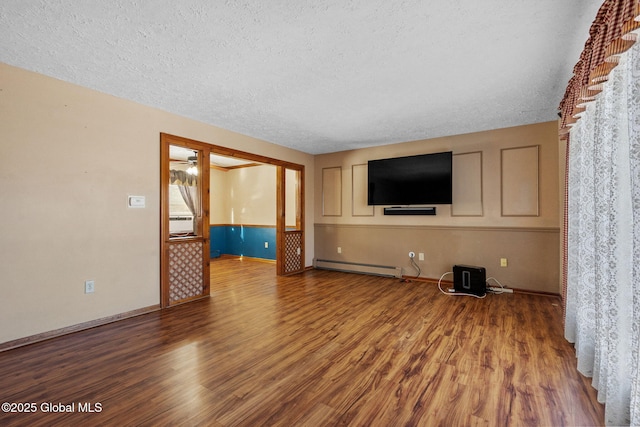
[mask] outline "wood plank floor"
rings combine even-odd
[[[0,413],[0,425],[96,425],[321,426],[347,425],[362,426],[582,426],[603,424],[603,408],[588,381],[577,372],[573,347],[562,338],[560,301],[551,297],[516,294],[490,295],[483,299],[442,295],[432,283],[401,283],[396,279],[314,270],[295,277],[276,277],[274,264],[244,260],[222,259],[211,262],[212,298],[206,299],[24,347],[0,353],[0,402],[35,403],[35,413]],[[42,412],[55,404],[72,405],[73,412]],[[89,405],[100,412],[82,412]]]

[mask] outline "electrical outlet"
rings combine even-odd
[[[419,253],[418,256],[419,261],[424,261],[425,257],[424,259],[424,253]]]
[[[269,246],[268,242],[264,242],[264,247],[265,249],[269,247]]]
[[[500,266],[503,267],[507,267],[508,265],[507,258],[501,258],[500,261]]]
[[[342,251],[341,247],[337,247],[337,253],[340,254],[342,253]]]
[[[85,294],[92,293],[94,293],[95,289],[95,284],[94,280],[89,280],[85,281]]]
[[[409,258],[413,258],[412,259],[415,257],[415,253],[413,252],[409,252]]]

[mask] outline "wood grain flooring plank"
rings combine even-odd
[[[428,282],[401,282],[397,279],[317,270],[290,277],[276,277],[274,264],[229,258],[211,261],[211,297],[0,353],[0,402],[75,403],[75,412],[0,413],[0,426],[103,425],[310,426],[446,426],[603,425],[603,406],[597,402],[595,390],[576,370],[574,349],[562,336],[562,314],[557,298],[519,294],[489,295],[483,299],[447,296]],[[100,413],[78,412],[79,402],[101,403]]]

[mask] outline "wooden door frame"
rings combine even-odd
[[[284,271],[283,265],[284,235],[286,228],[285,219],[286,207],[285,188],[286,178],[286,169],[298,171],[298,188],[296,212],[296,228],[302,232],[302,265],[304,269],[304,236],[305,232],[304,213],[304,165],[294,163],[247,152],[165,133],[161,133],[161,183],[168,182],[169,178],[168,155],[168,148],[171,143],[205,151],[207,158],[211,153],[275,166],[277,178],[276,189],[276,274],[283,275]],[[161,228],[160,232],[161,242],[161,304],[163,308],[168,307],[168,302],[163,295],[168,282],[168,270],[164,264],[168,247],[164,237],[169,235],[168,196],[168,186],[166,192],[161,184]],[[202,235],[206,240],[206,249],[210,246],[209,233],[209,171],[206,167],[207,171],[203,173],[202,196]],[[206,295],[210,295],[209,282],[209,254],[207,254],[206,270]],[[204,173],[207,177],[205,182]]]
[[[160,294],[161,308],[167,308],[172,305],[170,300],[169,277],[169,249],[171,245],[169,223],[169,178],[170,162],[169,149],[171,145],[186,147],[202,153],[202,158],[207,160],[207,166],[210,153],[210,148],[208,144],[201,142],[168,134],[160,133],[161,148],[160,223],[161,227],[160,232],[161,247],[160,272],[161,277],[160,284]],[[191,299],[199,299],[210,295],[209,252],[210,241],[209,236],[210,231],[209,222],[209,167],[203,167],[204,161],[199,161],[198,168],[200,198],[200,209],[196,235],[179,240],[199,241],[203,242],[203,257],[202,261],[203,283],[203,294]]]
[[[276,263],[277,275],[285,275],[296,274],[304,271],[305,250],[304,207],[304,166],[297,167],[279,166],[277,170],[277,206],[276,229],[276,242],[277,250]],[[295,219],[295,231],[301,233],[300,242],[300,264],[299,268],[290,270],[286,262],[286,241],[285,237],[287,233],[286,214],[286,169],[298,171],[296,184],[297,192]]]

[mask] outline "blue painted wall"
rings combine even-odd
[[[225,226],[210,226],[210,258],[218,258],[221,254],[225,254],[227,250],[226,239],[226,235]]]
[[[276,259],[276,232],[275,227],[245,227],[241,225],[222,225],[220,226],[210,226],[210,254],[212,258],[225,254],[240,256],[244,256],[274,260]],[[268,248],[263,247],[266,241],[268,244]]]

